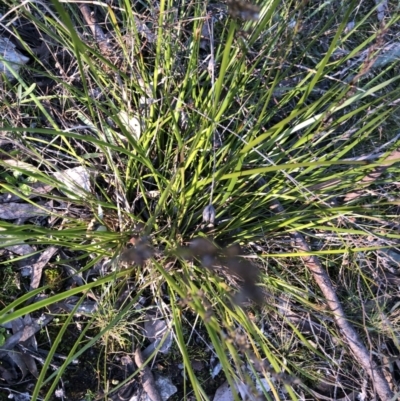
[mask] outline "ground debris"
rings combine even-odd
[[[81,197],[85,197],[86,193],[90,191],[90,176],[89,172],[86,168],[82,166],[77,167],[54,173],[55,178],[63,183],[64,190],[67,196],[72,199],[78,199]]]
[[[21,219],[28,219],[34,217],[42,216],[46,216],[50,214],[50,211],[44,206],[38,206],[30,204],[12,203],[8,203],[6,204],[0,204],[0,219],[8,220]]]
[[[147,313],[146,320],[144,326],[144,334],[147,339],[151,341],[151,343],[143,352],[143,356],[145,360],[155,351],[158,346],[162,343],[158,351],[162,353],[167,353],[172,345],[173,339],[172,331],[168,329],[168,325],[164,319],[157,319],[153,314]]]
[[[18,52],[15,48],[16,47],[8,38],[0,37],[0,60],[5,60],[0,62],[0,74],[4,73],[7,79],[12,81],[15,80],[22,65],[26,64],[30,59]],[[0,76],[0,82],[1,80],[1,74]]]
[[[40,256],[36,263],[32,266],[31,278],[30,289],[35,289],[39,287],[40,282],[42,275],[43,268],[47,265],[50,260],[54,255],[57,252],[58,248],[53,246],[47,248]]]
[[[151,401],[163,401],[157,387],[152,373],[149,367],[144,365],[144,361],[143,356],[140,349],[137,348],[134,355],[134,359],[136,364],[138,368],[142,368],[141,369],[142,384],[145,391],[149,397]]]

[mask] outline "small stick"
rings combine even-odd
[[[346,316],[341,303],[334,289],[331,281],[327,273],[324,269],[317,255],[301,256],[304,263],[312,274],[314,279],[318,285],[325,298],[328,305],[333,314],[337,327],[340,329],[343,336],[347,342],[354,355],[355,359],[366,371],[374,388],[382,401],[391,401],[393,394],[388,383],[383,374],[382,370],[374,360],[363,343],[354,327]],[[305,238],[301,232],[292,232],[291,235],[297,249],[303,252],[310,252],[310,249]],[[284,213],[285,210],[279,200],[273,200],[271,209],[276,213]]]
[[[92,13],[89,7],[85,4],[80,4],[79,8],[86,22],[91,30],[94,37],[99,46],[100,49],[103,55],[107,55],[111,54],[113,50],[112,46],[108,43],[107,38],[103,32],[102,28],[100,26],[97,22]]]
[[[143,367],[144,361],[143,356],[140,349],[138,347],[134,354],[135,365],[136,364],[138,368],[142,368],[141,373],[142,382],[144,390],[152,401],[162,401],[162,399],[157,388],[152,374],[150,369],[147,365]]]

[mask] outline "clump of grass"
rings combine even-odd
[[[300,399],[304,393],[337,396],[356,392],[373,394],[373,382],[363,387],[364,377],[310,273],[304,258],[315,255],[329,274],[347,314],[363,339],[378,357],[384,355],[380,343],[396,342],[395,287],[387,281],[375,286],[380,250],[398,245],[398,202],[393,180],[399,173],[396,158],[386,161],[398,145],[398,66],[390,61],[382,65],[381,50],[390,42],[398,42],[398,17],[394,14],[377,24],[373,8],[340,2],[313,5],[301,2],[271,0],[261,6],[258,20],[242,21],[228,17],[225,5],[210,3],[141,2],[133,6],[122,0],[96,6],[91,24],[87,19],[87,5],[54,2],[50,4],[6,2],[7,21],[16,20],[1,32],[10,32],[32,61],[15,83],[2,82],[2,128],[10,150],[1,149],[2,176],[10,178],[1,184],[3,192],[17,195],[21,203],[45,205],[51,217],[0,223],[5,245],[27,243],[39,251],[53,245],[65,252],[60,264],[68,263],[76,273],[61,281],[57,294],[23,307],[25,301],[45,290],[36,288],[4,307],[0,320],[5,322],[56,304],[74,295],[84,294],[51,344],[32,397],[50,398],[73,360],[103,340],[104,364],[99,385],[106,390],[109,346],[116,338],[119,348],[141,347],[140,311],[132,315],[130,310],[142,296],[146,307],[157,306],[171,324],[187,378],[180,397],[213,398],[192,368],[190,347],[194,337],[211,346],[223,367],[223,375],[234,390],[236,383],[246,383],[256,393],[255,383],[265,378],[271,390],[262,390],[266,399]],[[232,302],[245,277],[237,271],[209,269],[202,257],[214,257],[215,249],[225,249],[239,243],[243,252],[237,258],[258,269],[256,290],[263,296],[259,305]],[[88,292],[108,313],[96,313],[81,321],[81,331],[58,373],[47,370],[67,327]],[[91,190],[70,190],[54,173],[81,166],[91,175]],[[190,260],[182,250],[200,236],[204,250],[213,240],[217,245],[208,252],[194,254]],[[310,250],[297,250],[292,242],[293,232],[306,236]],[[214,224],[203,221],[203,211],[215,208]],[[33,184],[51,186],[51,190],[37,195]],[[384,291],[393,294],[386,304],[377,303]],[[185,314],[189,314],[193,332],[187,337]],[[376,302],[379,313],[372,313],[362,305]],[[78,274],[82,279],[77,287],[67,282]],[[86,341],[85,334],[92,329],[97,333]]]

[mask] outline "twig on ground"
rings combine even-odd
[[[335,321],[353,352],[356,359],[365,370],[370,378],[381,401],[388,401],[392,399],[393,394],[379,366],[373,361],[372,357],[361,340],[355,329],[346,317],[345,313],[338,297],[333,288],[330,278],[324,269],[318,257],[313,254],[308,256],[302,256],[301,258],[310,271],[323,294],[333,314]],[[294,231],[291,235],[297,249],[303,252],[310,252],[310,248],[302,234]],[[273,200],[271,208],[275,213],[284,213],[284,208],[278,200]]]
[[[101,51],[104,56],[108,56],[113,53],[113,49],[102,29],[97,22],[94,16],[89,7],[85,4],[80,4],[79,8],[86,22],[91,30],[94,37]]]
[[[147,366],[143,366],[144,360],[140,349],[138,347],[134,354],[135,365],[136,364],[138,368],[142,368],[141,373],[143,387],[145,391],[148,395],[151,401],[162,401],[162,399],[157,388],[155,383],[154,378],[149,367]]]

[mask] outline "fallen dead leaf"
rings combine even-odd
[[[235,399],[232,392],[228,382],[226,381],[218,388],[214,396],[213,401],[234,401]]]
[[[34,217],[50,215],[50,211],[45,208],[44,206],[40,207],[35,205],[30,204],[18,203],[9,203],[5,204],[0,204],[0,219],[7,220],[22,219],[26,219]]]
[[[63,185],[63,189],[66,195],[71,199],[78,199],[82,197],[86,197],[91,188],[90,183],[90,175],[88,169],[83,166],[79,166],[77,167],[54,173],[54,175],[59,182]]]
[[[0,74],[4,73],[9,81],[14,81],[18,76],[18,72],[22,65],[26,64],[29,60],[29,58],[23,55],[16,50],[16,46],[7,38],[0,37],[0,60],[5,60],[0,62]],[[0,81],[2,81],[1,75],[0,76]]]
[[[149,358],[152,353],[161,345],[157,352],[168,353],[173,341],[173,336],[171,331],[168,327],[164,319],[158,319],[153,315],[149,313],[146,317],[146,320],[144,326],[144,335],[150,340],[151,344],[143,351],[143,355],[144,359]]]
[[[376,10],[377,14],[377,18],[380,22],[381,21],[384,19],[386,11],[388,10],[387,0],[375,0],[375,3],[377,6]]]
[[[47,325],[55,316],[47,314],[42,316],[28,324],[27,325],[25,321],[23,324],[15,333],[13,328],[13,334],[7,339],[3,345],[0,350],[0,358],[1,358],[8,354],[15,346],[21,342],[27,341],[31,337],[37,332]],[[22,323],[19,321],[17,322],[13,321],[13,324],[17,324],[19,325]]]
[[[31,191],[29,192],[31,193],[27,194],[27,198],[32,199],[39,196],[47,193],[50,192],[53,187],[54,186],[42,183],[35,183],[29,186]],[[16,194],[12,193],[5,193],[1,195],[0,196],[0,204],[3,203],[17,202],[23,200],[23,198],[22,198]]]
[[[21,256],[27,255],[35,252],[31,245],[25,244],[17,244],[19,245],[14,245],[5,247],[5,249],[6,249],[11,252]]]
[[[167,401],[171,396],[177,392],[177,389],[175,385],[174,385],[169,377],[162,376],[156,374],[155,377],[155,383],[158,390],[163,401]]]
[[[47,265],[49,261],[57,251],[58,249],[59,248],[53,246],[48,248],[40,255],[40,256],[38,260],[32,267],[30,287],[31,290],[39,287],[40,282],[42,275],[43,268]]]
[[[133,137],[137,139],[137,140],[140,139],[142,129],[141,124],[141,123],[137,117],[128,115],[128,113],[124,111],[120,111],[118,115],[118,116],[121,121],[125,126],[127,130],[131,133]],[[126,138],[120,135],[121,139],[126,140]]]
[[[11,321],[12,334],[6,341],[1,348],[0,355],[0,359],[6,358],[7,361],[19,369],[22,377],[19,377],[19,380],[23,380],[28,373],[30,373],[37,378],[39,374],[35,359],[30,352],[31,349],[36,350],[37,346],[36,340],[34,334],[51,321],[54,317],[48,316],[41,319],[32,320],[31,316],[28,314],[23,318],[18,318]],[[15,374],[4,375],[5,372],[1,372],[2,377],[7,381],[16,379]]]

